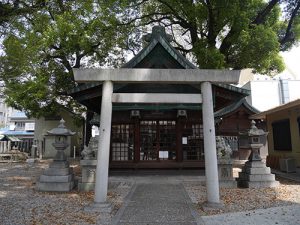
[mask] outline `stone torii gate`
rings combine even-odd
[[[74,73],[75,82],[103,82],[102,93],[99,135],[99,146],[97,158],[95,193],[94,203],[98,207],[105,204],[107,199],[108,179],[111,128],[112,112],[112,102],[126,102],[131,101],[135,102],[152,103],[157,98],[156,102],[165,103],[167,98],[171,98],[172,94],[163,97],[159,98],[150,94],[121,93],[113,94],[113,83],[153,83],[186,84],[197,84],[201,85],[201,97],[196,101],[202,102],[203,127],[204,139],[205,168],[207,195],[207,203],[211,205],[216,205],[220,203],[218,174],[216,148],[214,116],[213,107],[212,88],[211,83],[227,83],[232,84],[238,82],[241,71],[237,70],[213,70],[191,69],[122,69],[73,69]],[[197,99],[194,95],[178,96],[178,102],[184,101],[188,102],[191,98],[193,102]],[[176,96],[180,94],[173,94]]]

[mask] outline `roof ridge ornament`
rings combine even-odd
[[[166,27],[160,26],[153,26],[152,31],[152,33],[149,33],[143,36],[143,40],[147,41],[145,42],[150,42],[154,39],[157,39],[161,37],[165,39],[167,42],[171,42],[173,39],[172,35],[166,33],[165,28]]]
[[[65,122],[63,118],[60,118],[62,119],[58,122],[61,123],[57,126],[60,128],[65,128],[65,124],[64,126]]]

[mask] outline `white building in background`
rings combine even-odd
[[[0,128],[4,128],[9,127],[10,123],[10,118],[13,114],[18,112],[19,111],[11,107],[7,106],[7,104],[5,102],[5,95],[3,94],[4,88],[4,84],[1,80],[0,83]]]
[[[25,113],[20,111],[15,111],[9,118],[9,130],[12,131],[21,131],[30,132],[34,132],[35,126],[35,119],[33,118],[28,118]]]
[[[10,117],[15,113],[19,111],[11,107],[8,107],[4,101],[4,99],[0,98],[0,128],[6,127],[9,126]]]
[[[264,75],[255,75],[248,72],[244,79],[240,80],[240,86],[245,89],[251,90],[251,95],[246,98],[247,102],[257,109],[261,111],[265,111],[278,106],[300,98],[300,80],[295,78],[295,76],[287,69],[282,73],[273,77],[271,77]]]

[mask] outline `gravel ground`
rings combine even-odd
[[[221,200],[225,206],[221,209],[210,209],[202,206],[206,200],[206,192],[205,183],[191,185],[190,183],[186,182],[184,184],[185,188],[193,203],[197,204],[197,209],[201,216],[205,216],[214,215],[222,213],[227,213],[244,211],[269,208],[280,206],[286,206],[294,204],[300,204],[300,183],[287,180],[279,178],[281,179],[277,179],[280,183],[279,187],[273,188],[263,188],[259,189],[247,188],[243,189],[239,188],[220,188],[220,192]]]
[[[126,197],[135,181],[128,179],[119,180],[115,179],[109,186],[108,199],[112,204],[114,208],[113,212],[106,219],[107,215],[100,215],[94,212],[89,212],[83,211],[84,207],[92,203],[94,196],[93,192],[82,192],[74,191],[67,193],[52,193],[38,192],[34,189],[36,180],[42,172],[43,169],[47,168],[49,162],[46,161],[30,165],[26,163],[0,163],[0,225],[31,225],[80,224],[84,225],[91,224],[102,224],[98,221],[108,221],[117,211],[121,206],[125,197]],[[296,204],[300,204],[300,183],[279,179],[281,185],[277,188],[251,189],[237,189],[221,188],[220,192],[224,207],[218,210],[209,209],[202,206],[206,199],[206,190],[204,182],[187,181],[183,181],[184,186],[193,203],[195,204],[200,215],[207,216],[225,213],[253,210]],[[74,163],[73,168],[76,176],[80,174],[80,167]]]
[[[97,224],[97,221],[102,221],[98,214],[93,212],[85,212],[83,208],[93,202],[94,192],[82,192],[74,191],[67,193],[52,193],[38,192],[34,189],[36,180],[39,176],[44,168],[48,167],[48,162],[32,164],[31,165],[24,163],[0,163],[0,211],[1,225],[41,225],[70,224],[74,225],[78,224],[82,225],[93,224]],[[115,215],[114,214],[121,205],[124,198],[130,190],[131,184],[127,182],[119,182],[109,186],[111,186],[108,191],[108,201],[110,201],[114,207],[111,216]],[[73,164],[75,173],[80,171]]]

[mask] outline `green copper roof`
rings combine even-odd
[[[261,112],[255,108],[248,103],[245,98],[242,98],[242,99],[237,102],[236,102],[225,107],[215,112],[214,115],[216,117],[221,117],[235,111],[236,110],[241,106],[244,105],[245,109],[246,108],[255,114]]]
[[[174,60],[180,64],[182,68],[191,69],[196,69],[197,67],[190,62],[172,46],[169,42],[171,40],[170,35],[165,34],[165,30],[164,27],[158,26],[154,26],[151,34],[146,35],[144,39],[150,42],[149,43],[145,48],[144,48],[133,58],[127,63],[121,67],[124,68],[135,68],[142,60],[146,58],[146,56],[150,54],[157,45],[161,45],[169,54]],[[159,58],[159,55],[155,56]]]
[[[225,88],[225,89],[229,89],[229,90],[237,92],[242,94],[246,96],[250,95],[251,93],[251,91],[247,89],[242,89],[244,88],[237,87],[233,85],[227,84],[217,83],[219,84],[214,84],[214,85]]]

